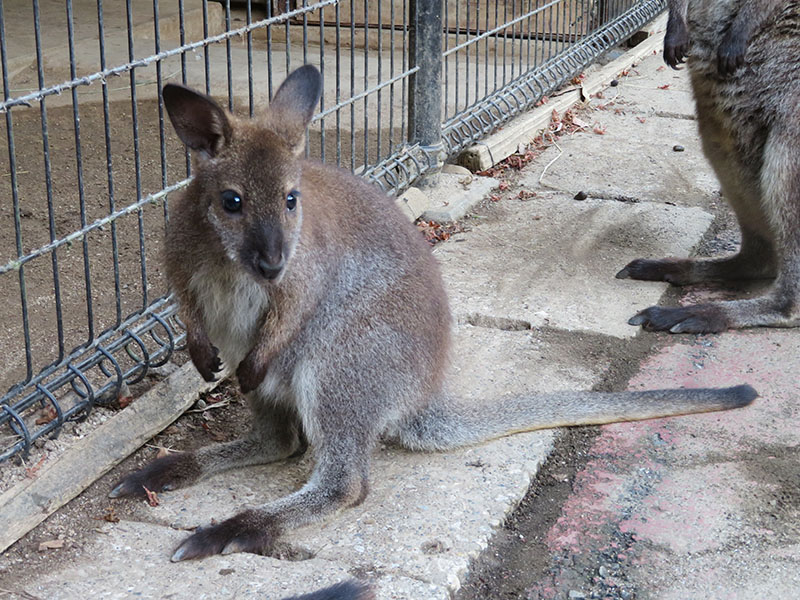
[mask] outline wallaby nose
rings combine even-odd
[[[284,266],[285,262],[282,255],[277,262],[273,263],[262,257],[257,260],[257,268],[259,272],[264,278],[272,280],[276,278],[281,272]]]

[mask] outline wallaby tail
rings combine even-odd
[[[564,426],[601,424],[733,409],[749,405],[759,394],[748,384],[734,387],[715,389],[674,389],[611,393],[565,391],[548,394],[524,396],[503,396],[490,405],[471,405],[449,396],[443,396],[435,401],[424,411],[409,422],[400,434],[400,443],[413,450],[443,450],[472,444],[520,432]]]
[[[290,598],[286,598],[283,600],[374,600],[375,596],[371,588],[364,584],[353,580],[340,583],[333,586],[304,595],[300,596],[294,596]]]

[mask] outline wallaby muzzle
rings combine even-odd
[[[284,250],[284,242],[282,229],[269,224],[262,224],[250,230],[244,254],[244,260],[248,268],[256,275],[272,281],[276,280],[281,274],[286,264],[286,254]]]
[[[285,265],[285,262],[281,256],[281,260],[276,264],[272,264],[262,258],[258,258],[256,264],[256,269],[261,276],[267,279],[272,280],[276,279],[281,273]]]

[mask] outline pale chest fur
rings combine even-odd
[[[229,369],[235,369],[254,344],[269,300],[266,290],[247,274],[233,268],[226,271],[216,270],[212,271],[198,270],[190,279],[190,288],[200,312],[206,332],[213,345],[218,348],[222,359]]]

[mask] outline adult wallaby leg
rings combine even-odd
[[[729,328],[742,328],[756,326],[793,327],[800,324],[800,307],[797,302],[800,291],[800,229],[796,226],[800,221],[800,165],[796,151],[797,127],[772,129],[764,146],[762,167],[759,180],[761,200],[772,228],[776,248],[780,249],[777,259],[777,278],[765,295],[751,299],[708,303],[677,308],[651,307],[635,315],[629,322],[635,325],[640,324],[650,330],[666,330],[675,333],[719,332]]]
[[[230,442],[214,444],[192,452],[175,453],[155,460],[142,469],[128,475],[114,487],[109,496],[113,498],[128,496],[144,496],[147,490],[159,492],[187,486],[206,476],[231,468],[273,462],[304,451],[307,445],[296,411],[259,400],[251,394],[251,409],[253,413],[253,427],[245,437]]]
[[[760,199],[762,194],[758,171],[753,166],[742,164],[738,152],[731,149],[735,142],[724,125],[715,115],[715,107],[707,105],[701,96],[697,101],[698,125],[704,152],[721,184],[723,195],[732,207],[737,217],[741,234],[741,245],[738,253],[731,256],[708,258],[635,259],[616,274],[617,279],[627,278],[652,281],[664,281],[677,286],[713,280],[740,280],[774,278],[778,272],[771,226]]]
[[[268,554],[272,551],[275,541],[282,532],[317,521],[339,509],[359,504],[367,494],[369,462],[374,443],[338,432],[338,437],[326,435],[321,445],[314,445],[318,459],[310,479],[301,489],[289,495],[258,507],[246,510],[220,523],[203,528],[185,540],[173,554],[172,561],[178,561],[203,557],[221,553],[246,552]]]

